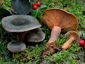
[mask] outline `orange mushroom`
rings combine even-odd
[[[50,44],[58,39],[59,36],[62,30],[62,32],[72,31],[76,31],[78,26],[78,21],[76,17],[77,16],[75,16],[72,14],[63,10],[59,9],[47,9],[49,10],[45,10],[41,16],[41,22],[45,24],[47,26],[52,30],[51,33],[50,39],[49,40],[47,44],[45,45],[48,47],[49,47],[49,43]]]
[[[74,31],[70,31],[66,33],[65,36],[70,38],[68,39],[70,40],[68,40],[63,44],[61,48],[63,49],[61,50],[66,50],[72,42],[73,41],[75,41],[77,44],[79,42],[80,38],[78,34]]]
[[[64,35],[70,39],[66,41],[63,45],[58,47],[54,46],[52,46],[52,45],[47,48],[46,50],[42,51],[42,55],[46,55],[51,54],[51,55],[56,52],[60,51],[65,50],[70,46],[70,43],[71,45],[74,40],[77,44],[79,42],[80,38],[78,34],[74,31],[70,31],[68,32]]]

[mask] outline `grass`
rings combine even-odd
[[[35,45],[33,50],[29,45],[23,52],[17,53],[12,53],[9,51],[8,51],[6,47],[8,43],[9,42],[13,40],[16,40],[16,34],[12,33],[9,33],[0,28],[0,36],[1,36],[0,39],[0,64],[25,64],[23,63],[30,64],[39,64],[39,63],[41,56],[41,51],[45,49],[46,48],[45,45],[47,42],[50,36],[50,32],[51,32],[48,27],[47,27],[40,22],[40,17],[43,11],[50,8],[59,8],[67,11],[73,14],[77,17],[79,25],[78,24],[78,29],[79,33],[81,31],[83,31],[83,34],[81,35],[81,39],[84,39],[85,41],[85,28],[81,26],[83,25],[82,24],[85,19],[85,15],[82,14],[82,12],[85,8],[85,7],[81,1],[79,0],[74,0],[68,1],[62,0],[38,0],[39,1],[42,3],[42,6],[40,7],[36,10],[31,9],[32,13],[33,11],[32,16],[33,16],[37,18],[38,20],[42,25],[42,27],[41,27],[43,32],[46,34],[46,37],[44,41],[40,44]],[[80,55],[84,52],[85,52],[83,48],[78,46],[80,45],[78,44],[77,44],[74,42],[73,42],[68,49],[64,51],[60,51],[56,53],[51,56],[52,55],[46,55],[45,54],[44,59],[40,64],[81,64],[83,58],[82,56],[81,58],[79,57],[84,55]],[[63,33],[62,33],[59,38],[56,42],[58,46],[61,45],[69,39],[65,37]],[[3,3],[2,8],[9,10],[11,9],[10,0],[5,0],[4,5]],[[80,61],[79,62],[79,63],[75,61],[76,60]],[[32,1],[31,3],[32,4],[35,1]],[[0,26],[1,28],[1,20],[0,22]],[[55,5],[54,7],[54,3],[55,1]],[[35,0],[36,3],[37,1],[37,0]],[[7,4],[8,3],[10,4]],[[69,7],[66,7],[67,6]],[[84,63],[84,60],[83,61]]]

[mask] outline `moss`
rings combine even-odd
[[[41,52],[43,49],[43,48],[38,46],[37,44],[34,48],[34,49],[29,48],[29,46],[25,49],[27,50],[22,51],[24,52],[18,53],[13,54],[13,57],[15,61],[24,62],[34,61],[38,61],[40,58]]]
[[[51,8],[59,8],[67,11],[73,14],[77,17],[79,25],[78,26],[78,30],[83,31],[85,30],[82,26],[82,24],[85,19],[84,17],[85,17],[82,13],[82,12],[85,8],[85,6],[83,6],[83,3],[79,0],[70,0],[72,1],[68,0],[69,1],[63,0],[41,0],[43,1],[39,0],[34,0],[36,1],[35,2],[39,1],[41,2],[42,6],[45,5],[47,6],[44,8],[37,7],[40,8],[37,10],[41,12],[41,13],[45,10]],[[44,50],[46,48],[45,45],[47,42],[50,36],[51,31],[50,31],[48,27],[47,27],[41,23],[42,25],[42,27],[41,27],[43,31],[46,35],[46,37],[44,41],[42,42],[43,43],[35,46],[34,45],[34,49],[32,49],[28,46],[25,51],[18,53],[14,53],[13,55],[13,59],[12,59],[15,64],[26,64],[24,63],[31,64],[38,64],[38,60],[39,62],[41,57],[40,55],[42,50]],[[45,56],[44,55],[44,60],[40,63],[43,64],[77,64],[76,60],[75,62],[77,55],[77,53],[81,54],[82,52],[81,49],[84,49],[78,46],[80,45],[73,43],[72,43],[69,48],[65,51],[61,51],[56,53],[52,56],[51,55]],[[6,48],[6,43],[10,41],[15,39],[16,41],[16,36],[15,36],[13,32],[13,34],[9,33],[6,32],[1,29],[0,29],[0,33],[4,33],[3,34],[3,38],[4,36],[3,41],[4,41],[3,44],[5,41],[5,44],[1,45],[0,50],[1,50],[0,57],[0,62],[5,62],[3,61],[7,62],[11,62],[11,58],[10,60],[9,57],[10,53],[9,52]],[[56,42],[57,46],[61,45],[69,39],[65,37],[64,38],[64,34],[61,34],[59,38]],[[10,0],[7,1],[5,0],[5,2],[2,7],[5,9],[9,10],[10,8],[11,10],[10,1]],[[81,39],[85,39],[85,35],[83,35]],[[81,64],[80,62],[81,58],[77,59],[79,62]],[[0,37],[0,44],[2,44],[1,39]],[[56,6],[54,6],[54,1],[56,4]],[[38,17],[38,19],[40,23],[40,19]],[[1,21],[0,23],[0,27],[1,27]],[[32,2],[30,3],[33,3],[34,1]],[[34,11],[33,8],[32,11]],[[84,32],[83,34],[85,34]],[[79,52],[81,51],[81,53]],[[66,7],[67,6],[69,7]],[[40,15],[39,16],[40,18]],[[1,37],[1,34],[0,35]],[[7,50],[4,50],[5,49]]]

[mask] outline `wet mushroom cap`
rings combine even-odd
[[[77,44],[79,42],[80,38],[78,34],[74,31],[70,31],[66,33],[65,36],[69,38],[72,37],[74,37],[75,40],[74,40]]]
[[[59,9],[48,9],[46,10],[45,10],[41,16],[41,22],[43,23],[51,29],[54,27],[52,26],[57,26],[61,27],[62,31],[63,32],[72,31],[70,30],[76,31],[78,26],[78,21],[76,17],[77,16],[75,16],[72,14],[63,10]]]
[[[42,42],[45,38],[45,33],[40,29],[42,28],[38,28],[30,31],[25,35],[27,35],[26,38],[27,42],[37,42],[35,43]]]
[[[9,42],[7,46],[8,50],[12,52],[20,52],[26,49],[26,45],[22,42],[18,41],[12,41],[14,42]]]
[[[11,0],[11,4],[14,10],[19,14],[28,14],[29,13],[31,8],[31,4],[30,4],[29,0]]]
[[[41,27],[41,26],[37,19],[31,16],[27,15],[11,15],[13,16],[8,16],[3,18],[2,21],[2,25],[3,29],[9,32],[22,32],[27,31]]]

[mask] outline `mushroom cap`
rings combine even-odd
[[[27,15],[11,15],[13,16],[8,16],[3,18],[2,21],[2,25],[3,29],[9,32],[22,32],[31,30],[37,28],[41,27],[41,26],[37,19],[31,16]]]
[[[51,29],[54,27],[52,26],[57,26],[61,27],[62,31],[63,32],[72,31],[70,30],[76,31],[78,26],[78,21],[76,17],[77,16],[75,16],[72,14],[63,10],[59,9],[48,9],[46,10],[45,10],[41,16],[41,22],[43,23]]]
[[[31,6],[29,0],[11,0],[11,4],[14,10],[19,14],[28,14],[30,11]]]
[[[42,28],[38,28],[30,31],[26,34],[26,38],[24,38],[28,41],[26,42],[33,42],[37,43],[42,42],[45,38],[45,33],[40,29]]]
[[[74,37],[75,40],[74,40],[77,44],[79,42],[80,38],[78,34],[74,31],[70,31],[66,33],[65,36],[69,38],[72,37]]]
[[[20,52],[26,49],[26,45],[22,42],[18,41],[12,41],[14,42],[9,42],[7,46],[8,50],[12,52]]]

